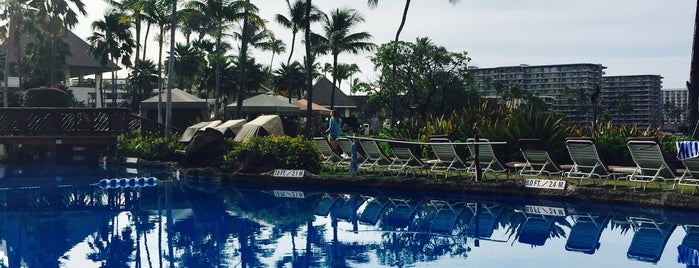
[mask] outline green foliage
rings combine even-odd
[[[72,102],[72,97],[66,92],[62,90],[54,88],[36,88],[34,89],[30,89],[25,92],[23,104],[24,107],[70,107]]]
[[[248,142],[238,143],[233,142],[233,149],[225,155],[221,167],[224,171],[238,171],[250,173],[258,173],[270,171],[277,168],[286,169],[303,169],[316,174],[320,172],[321,168],[321,155],[311,140],[305,139],[301,137],[277,136],[267,136],[263,137],[253,137]]]
[[[118,136],[115,155],[117,158],[130,157],[136,157],[151,161],[176,161],[179,157],[175,153],[175,151],[184,149],[184,145],[176,140],[178,139],[173,137],[155,136],[145,136],[138,132],[132,132]]]
[[[379,85],[358,87],[354,89],[366,92],[372,103],[379,103],[384,109],[386,114],[389,110],[398,118],[419,115],[417,118],[437,117],[450,114],[455,110],[477,104],[479,99],[477,92],[470,87],[472,80],[468,67],[470,60],[466,52],[450,52],[446,48],[435,45],[427,38],[418,38],[414,43],[406,42],[392,42],[381,45],[372,59],[376,70],[380,71]]]

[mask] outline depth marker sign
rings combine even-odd
[[[525,182],[525,187],[530,188],[554,189],[560,190],[564,190],[566,185],[566,181],[564,180],[554,180],[532,179],[527,179]]]

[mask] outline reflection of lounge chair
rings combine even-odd
[[[401,199],[389,198],[389,205],[385,209],[385,213],[382,218],[382,225],[389,226],[395,228],[402,228],[409,227],[419,207],[422,203],[422,201],[418,201],[406,199]]]
[[[320,199],[317,206],[315,211],[315,215],[320,216],[327,216],[330,211],[339,198],[339,196],[327,194],[324,194]]]
[[[359,170],[365,170],[369,169],[373,172],[379,171],[382,176],[383,174],[383,170],[387,169],[391,163],[391,160],[381,150],[375,140],[360,140],[359,142],[362,148],[365,153],[366,158],[363,162],[359,164]]]
[[[594,184],[594,179],[605,180],[609,177],[610,173],[606,166],[599,157],[598,151],[594,143],[591,139],[571,138],[566,141],[566,146],[568,150],[570,157],[573,162],[573,166],[571,170],[565,173],[566,177],[580,180],[579,181],[580,185],[584,179],[591,179]]]
[[[394,171],[399,175],[404,172],[406,176],[411,172],[414,178],[418,172],[422,173],[422,172],[427,166],[422,160],[413,154],[409,147],[405,144],[394,142],[389,142],[389,146],[394,156],[393,162],[389,165],[388,170]]]
[[[509,177],[509,172],[499,160],[498,160],[492,147],[492,145],[488,144],[479,144],[478,147],[479,164],[483,174],[489,173],[493,173],[495,178],[497,179],[498,174],[504,174]],[[468,169],[468,172],[474,175],[476,174],[476,166],[475,160]],[[468,144],[468,148],[471,155],[475,155],[476,148],[474,144]],[[475,142],[475,139],[469,137],[466,142],[471,143]],[[489,140],[485,139],[479,139],[479,142],[489,142]]]
[[[436,200],[431,200],[430,205],[436,209],[436,212],[431,219],[429,223],[429,233],[437,233],[441,234],[448,235],[452,234],[452,231],[457,223],[459,216],[464,209],[466,204],[460,202],[452,203],[446,201]]]
[[[358,221],[362,223],[368,224],[372,226],[376,224],[383,211],[389,203],[388,201],[380,198],[372,197],[368,197],[364,196],[365,201],[362,205],[358,210]]]
[[[689,267],[695,267],[699,266],[699,226],[693,225],[687,225],[683,227],[686,233],[685,237],[683,238],[682,242],[678,247],[678,263],[685,264]]]
[[[335,206],[337,209],[337,218],[347,221],[351,221],[357,219],[357,209],[362,205],[363,201],[361,196],[353,195],[342,195],[335,204]]]
[[[533,214],[529,214],[522,212],[525,216],[525,221],[520,227],[518,231],[518,242],[535,246],[543,246],[548,238],[550,237],[551,233],[550,233],[555,221],[556,217],[554,216],[543,215]]]
[[[334,152],[328,141],[323,137],[313,137],[316,146],[322,155],[323,159],[322,165],[324,169],[333,171],[340,167],[349,166],[349,160],[342,157]]]
[[[565,246],[566,250],[580,252],[588,254],[593,254],[600,246],[599,240],[603,230],[606,228],[610,220],[608,216],[595,216],[587,214],[572,215],[574,223],[572,227]]]
[[[657,182],[661,183],[666,182],[672,182],[674,188],[674,182],[676,181],[677,177],[674,170],[668,165],[662,152],[657,142],[649,140],[629,140],[627,146],[634,162],[636,163],[636,168],[632,174],[627,176],[629,181],[642,184],[644,191],[647,184],[651,182]]]
[[[526,162],[524,166],[520,171],[520,176],[532,176],[534,177],[542,175],[546,175],[549,177],[552,175],[562,175],[562,171],[556,162],[552,160],[546,149],[544,141],[539,139],[520,139],[519,142],[520,150]]]
[[[629,221],[632,225],[635,232],[627,252],[627,258],[644,262],[657,263],[661,256],[668,240],[670,236],[676,227],[674,224],[660,223],[656,222],[652,219],[636,217],[630,217]]]
[[[435,174],[442,171],[446,177],[448,176],[450,171],[454,170],[459,178],[461,175],[461,171],[467,171],[468,166],[466,164],[459,156],[450,140],[447,138],[432,137],[434,138],[430,138],[430,145],[436,157],[436,159],[429,161],[433,164],[430,169],[430,173]]]
[[[471,212],[472,216],[467,227],[467,236],[479,239],[485,239],[490,238],[497,227],[500,215],[504,209],[498,205],[491,205],[476,203],[470,203],[467,205]]]

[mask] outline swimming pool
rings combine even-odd
[[[333,187],[328,188],[243,184],[184,177],[156,170],[98,166],[48,166],[16,167],[0,166],[0,262],[9,267],[262,267],[540,267],[683,267],[699,264],[699,213],[662,209],[514,198],[494,195],[468,195]],[[156,183],[99,184],[100,179],[157,178]]]

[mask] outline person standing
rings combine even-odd
[[[371,128],[371,135],[377,135],[378,133],[379,123],[379,119],[377,115],[375,113],[374,117],[371,118],[370,126]]]
[[[336,140],[339,136],[341,133],[341,120],[335,116],[333,111],[331,111],[330,116],[328,129],[324,132],[328,132],[328,140],[333,149],[337,150],[337,144]]]

